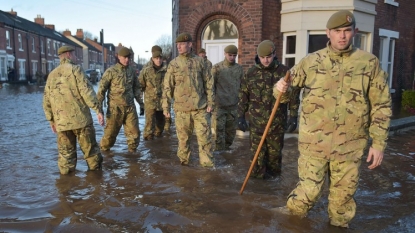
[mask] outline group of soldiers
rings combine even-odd
[[[151,61],[141,70],[138,79],[134,70],[129,66],[130,50],[124,47],[117,53],[118,63],[107,70],[102,77],[96,95],[83,70],[72,62],[77,60],[72,48],[64,45],[57,51],[62,63],[50,73],[45,88],[43,107],[53,132],[57,133],[59,157],[58,164],[61,174],[68,174],[76,169],[76,138],[79,143],[90,170],[100,170],[103,158],[100,151],[108,151],[114,145],[119,131],[123,126],[129,152],[135,152],[139,144],[140,132],[138,125],[138,115],[134,100],[140,104],[140,115],[145,115],[144,141],[162,136],[167,121],[171,120],[173,108],[178,142],[177,154],[181,165],[188,165],[190,160],[190,140],[194,132],[197,138],[200,165],[204,167],[215,167],[215,162],[212,150],[229,150],[234,140],[237,129],[250,132],[251,152],[259,150],[258,159],[250,176],[263,179],[278,176],[281,172],[282,153],[285,132],[297,129],[301,88],[303,93],[299,133],[299,152],[298,169],[300,181],[287,198],[287,205],[275,210],[281,213],[304,217],[320,197],[326,174],[330,176],[330,190],[328,210],[331,225],[347,228],[357,209],[353,197],[357,189],[361,160],[364,153],[368,153],[369,169],[374,169],[381,164],[385,147],[391,112],[391,104],[386,73],[380,68],[379,61],[374,55],[354,47],[351,42],[357,31],[354,15],[350,11],[342,10],[332,15],[328,21],[326,33],[329,40],[327,47],[307,56],[291,69],[280,63],[276,56],[276,47],[272,41],[264,40],[258,46],[254,65],[245,72],[237,62],[238,48],[232,44],[224,48],[224,61],[213,65],[208,61],[205,49],[200,49],[197,55],[193,53],[192,36],[182,32],[175,40],[179,55],[167,65],[163,62],[162,48],[153,45]],[[96,112],[99,124],[106,127],[99,145],[96,141],[90,108]],[[105,120],[102,106],[104,102],[108,105]],[[278,106],[274,118],[270,120],[274,106]],[[211,126],[216,134],[212,141]],[[269,126],[268,133],[263,135],[264,129]],[[283,79],[289,71],[288,81]],[[260,141],[264,144],[259,149]],[[369,145],[369,137],[373,139]]]

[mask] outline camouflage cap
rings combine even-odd
[[[268,56],[274,53],[275,49],[275,46],[273,42],[269,40],[264,40],[258,45],[257,52],[258,56],[262,57],[264,56]]]
[[[225,47],[224,50],[225,53],[233,54],[237,54],[238,52],[238,48],[234,45],[229,45]]]
[[[190,34],[186,33],[182,33],[178,35],[176,39],[176,43],[179,42],[191,42],[192,40],[192,38]]]
[[[67,45],[60,47],[58,50],[58,55],[61,55],[62,53],[74,51],[74,48],[70,46],[65,46]]]
[[[198,54],[202,53],[206,53],[206,50],[204,48],[200,48],[198,51]]]
[[[162,48],[160,46],[156,45],[152,47],[151,52],[152,52],[152,56],[153,58],[162,56]]]
[[[350,26],[352,25],[355,26],[355,18],[353,14],[350,11],[346,10],[342,10],[333,14],[329,19],[326,26],[328,30],[329,29],[333,29]]]
[[[124,47],[123,47],[119,50],[118,54],[119,56],[128,57],[130,56],[130,50],[128,48]]]

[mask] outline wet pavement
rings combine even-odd
[[[283,170],[281,176],[273,180],[262,181],[250,178],[242,196],[238,194],[250,165],[249,141],[247,137],[238,137],[230,151],[215,153],[216,169],[201,168],[198,164],[196,138],[192,139],[192,160],[189,167],[181,167],[176,156],[177,140],[173,126],[170,134],[154,140],[141,142],[137,153],[128,153],[123,130],[119,134],[115,147],[109,152],[104,154],[103,172],[87,172],[87,166],[79,149],[77,171],[69,176],[60,176],[57,166],[56,138],[44,117],[42,106],[43,87],[32,86],[7,86],[0,90],[0,232],[201,232],[413,232],[415,225],[415,129],[400,132],[390,137],[382,166],[372,171],[367,168],[368,164],[363,162],[359,189],[355,197],[358,205],[356,216],[347,230],[333,227],[328,224],[327,205],[327,185],[320,200],[304,220],[275,213],[269,209],[285,204],[285,198],[297,183],[297,138],[291,137],[286,138],[283,153]],[[103,128],[95,123],[98,141],[102,138]],[[140,117],[140,129],[143,129],[144,117]]]

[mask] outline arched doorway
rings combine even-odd
[[[209,60],[214,64],[224,60],[224,48],[229,45],[234,45],[238,47],[238,39],[239,37],[238,30],[235,24],[230,21],[226,19],[218,19],[212,21],[207,25],[203,31],[202,35],[201,42],[202,47],[206,49],[206,52]]]

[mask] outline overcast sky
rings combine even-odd
[[[99,38],[101,29],[104,29],[104,43],[112,43],[116,46],[120,43],[127,47],[132,47],[135,53],[135,60],[137,60],[137,56],[148,59],[151,55],[150,49],[162,35],[171,35],[172,31],[172,20],[171,0],[119,0],[117,1],[111,0],[12,0],[0,0],[0,10],[8,12],[13,8],[17,15],[33,22],[38,15],[45,19],[45,24],[55,24],[55,31],[63,31],[69,29],[74,36],[77,29],[82,29],[89,32]]]

